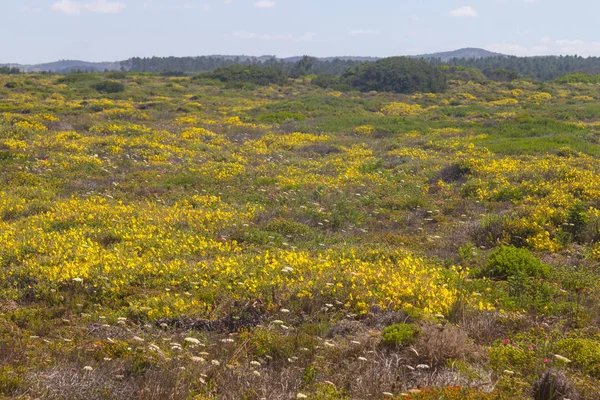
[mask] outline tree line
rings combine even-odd
[[[5,67],[0,67],[0,74],[5,75],[10,75],[19,74],[21,73],[19,69],[15,67],[9,67],[3,66]]]
[[[428,60],[434,65],[439,66],[443,65],[452,66],[459,66],[478,69],[484,73],[487,77],[493,79],[495,71],[511,71],[517,77],[532,79],[539,81],[551,81],[570,73],[577,72],[591,74],[600,74],[600,57],[585,57],[576,56],[551,56],[529,57],[517,57],[513,56],[481,58],[477,59],[452,59],[446,62],[436,59]]]

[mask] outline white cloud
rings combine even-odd
[[[95,13],[118,13],[122,11],[126,8],[126,4],[121,1],[98,0],[90,2],[84,4],[84,7],[88,10]]]
[[[469,6],[464,6],[450,11],[449,16],[459,18],[468,18],[477,17],[478,13],[473,7]]]
[[[121,1],[97,0],[84,2],[71,0],[62,0],[54,2],[51,6],[51,9],[55,11],[70,15],[78,14],[82,12],[103,13],[114,14],[119,13],[126,8],[126,4]]]
[[[24,13],[41,13],[42,11],[42,9],[38,7],[25,7],[20,9],[20,11]]]
[[[312,40],[316,34],[308,32],[300,36],[296,36],[288,34],[284,35],[278,34],[260,34],[255,32],[243,31],[236,31],[231,34],[231,38],[232,37],[239,39],[250,40],[273,41],[292,41],[296,42],[307,41]]]
[[[358,30],[356,30],[350,31],[350,35],[357,36],[367,36],[374,35],[378,34],[378,32],[374,30],[362,29]]]
[[[76,2],[69,0],[62,0],[52,4],[51,9],[66,14],[76,14],[80,13],[82,8],[80,4]]]
[[[144,3],[144,8],[148,10],[157,11],[167,11],[190,10],[194,10],[199,9],[207,11],[210,10],[211,6],[210,4],[206,3],[201,4],[188,2],[182,3],[174,3],[170,1],[166,3],[158,3],[154,2],[150,3],[151,2]]]
[[[260,8],[271,8],[276,6],[276,5],[275,1],[265,0],[261,0],[256,2],[255,3],[255,7]]]
[[[521,56],[559,55],[567,55],[594,56],[600,56],[600,42],[577,40],[570,40],[566,39],[556,40],[546,37],[531,46],[527,46],[519,44],[509,43],[493,44],[486,47],[488,50],[505,54]]]

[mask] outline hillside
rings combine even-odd
[[[443,63],[453,59],[475,59],[495,57],[507,57],[507,55],[502,54],[489,51],[484,49],[478,48],[464,48],[456,50],[444,52],[440,52],[429,54],[420,55],[414,56],[415,58],[434,59],[440,59]]]

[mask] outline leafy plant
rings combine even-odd
[[[538,259],[527,249],[518,248],[511,246],[500,246],[490,254],[484,271],[486,276],[504,279],[521,274],[538,277],[548,277],[551,271],[549,266],[543,263]]]
[[[412,324],[402,323],[391,325],[383,329],[382,333],[383,341],[386,345],[395,346],[406,346],[414,343],[420,331],[417,326]]]

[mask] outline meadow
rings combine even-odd
[[[456,399],[600,399],[600,85],[593,83],[476,82],[451,79],[447,92],[414,94],[339,92],[313,86],[309,77],[269,86],[235,87],[204,78],[131,73],[0,76],[0,397],[26,399],[371,399],[452,400]]]

